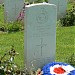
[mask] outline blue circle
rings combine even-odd
[[[69,64],[61,62],[51,62],[53,63],[49,63],[45,65],[42,69],[43,73],[42,75],[54,75],[56,74],[51,74],[50,71],[50,67],[51,67],[58,64],[61,65],[68,66]],[[67,75],[75,75],[75,70],[71,70],[73,71],[69,71],[71,72]]]

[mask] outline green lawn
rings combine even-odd
[[[67,57],[73,53],[74,51],[75,53],[74,48],[74,40],[75,34],[74,36],[75,32],[75,26],[71,26],[73,27],[57,27],[57,29],[56,36],[57,34],[56,39],[56,61],[65,61],[66,57]],[[6,51],[10,50],[12,45],[14,45],[15,50],[20,54],[16,56],[15,60],[18,65],[21,65],[19,64],[23,65],[24,59],[24,32],[17,32],[15,33],[8,33],[10,34],[6,33],[0,33],[0,56],[4,54]]]
[[[70,26],[72,27],[58,27],[57,29],[56,36],[57,34],[56,39],[56,61],[65,61],[67,57],[68,57],[73,53],[75,52],[74,49],[75,51],[74,46],[75,42],[73,41],[75,41],[74,36],[75,38],[75,26]]]
[[[3,10],[4,12],[4,7],[1,7],[0,5],[0,23],[4,21],[4,13]]]
[[[75,53],[74,49],[75,51],[74,47],[75,41],[74,36],[75,38],[75,26],[65,27],[59,27],[58,25],[56,32],[56,61],[61,61],[59,62],[63,61],[63,63],[66,59],[66,57],[67,57],[73,53],[74,51]],[[6,52],[10,50],[12,45],[14,45],[15,50],[20,54],[15,57],[15,61],[19,66],[22,65],[23,67],[24,59],[24,32],[22,31],[19,32],[13,33],[6,33],[0,32],[0,57]],[[2,21],[3,23],[4,15],[3,17],[4,12],[3,14],[3,9],[0,8],[0,26]],[[71,6],[72,5],[68,5],[69,9]]]
[[[10,33],[8,34],[9,33],[4,33],[0,32],[0,57],[3,56],[4,53],[10,50],[11,50],[11,46],[14,45],[14,49],[20,54],[18,55],[17,55],[15,59],[16,63],[20,66],[21,65],[23,65],[24,61],[24,36],[23,32]]]

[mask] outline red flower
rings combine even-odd
[[[54,70],[53,71],[58,74],[62,74],[66,72],[62,67],[57,67],[59,68],[54,68]]]

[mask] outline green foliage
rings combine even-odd
[[[1,35],[0,40],[0,59],[2,55],[3,56],[5,52],[9,51],[11,47],[11,45],[14,45],[15,50],[19,53],[20,53],[20,54],[16,56],[14,62],[15,60],[15,62],[18,66],[19,68],[20,66],[23,67],[24,61],[24,35],[23,31],[19,31],[21,32],[12,33],[8,34],[9,33],[0,32],[0,37]],[[9,58],[7,57],[6,55],[5,59]],[[17,62],[18,62],[18,63],[17,64]]]
[[[69,4],[70,3],[74,3],[75,1],[75,0],[67,0]]]
[[[12,32],[16,32],[22,30],[23,30],[23,25],[24,27],[23,23],[17,21],[9,23],[6,23],[6,24],[1,21],[0,22],[0,31],[7,32],[5,31]]]
[[[7,26],[7,31],[10,32],[15,32],[21,30],[21,24],[18,22],[10,22],[12,23],[8,23]]]
[[[48,0],[36,0],[38,1],[34,1],[34,3],[38,3],[47,2],[48,4]],[[29,2],[29,0],[27,0],[24,2]],[[30,2],[31,5],[33,2]]]
[[[10,50],[5,53],[4,54],[1,58],[0,61],[0,75],[4,74],[2,75],[9,75],[7,74],[12,75],[19,75],[21,72],[21,75],[24,75],[22,73],[24,72],[20,70],[22,69],[18,68],[19,67],[15,64],[14,60],[16,55],[18,54],[13,47],[15,46],[12,46],[11,50]],[[6,60],[5,57],[7,56],[8,56]]]
[[[35,2],[37,3],[48,2],[48,0],[39,0],[37,1]]]
[[[73,66],[75,66],[75,54],[73,53],[68,57],[66,58],[66,62]]]
[[[66,59],[67,61],[66,57],[69,57],[74,51],[75,53],[75,46],[74,48],[75,41],[74,43],[75,39],[74,41],[75,35],[75,26],[71,26],[67,27],[57,27],[56,34],[56,61],[61,62],[65,62]]]
[[[74,26],[75,24],[75,9],[74,5],[71,9],[67,10],[66,16],[60,19],[61,25],[64,26]]]
[[[2,32],[6,31],[6,27],[4,23],[1,21],[0,22],[0,31],[4,31]]]
[[[0,8],[0,22],[3,22],[4,20],[4,13],[3,10],[4,12],[4,8],[1,3]]]
[[[74,50],[74,46],[72,45],[74,45],[75,31],[75,26],[70,26],[72,27],[57,27],[56,36],[57,37],[56,40],[57,41],[56,44],[56,61],[63,62],[64,62],[66,57],[68,57],[69,59],[70,54],[69,53],[73,52],[71,53],[75,52]],[[1,35],[0,40],[0,57],[5,53],[3,52],[8,51],[10,46],[13,45],[15,46],[16,52],[17,50],[20,54],[16,57],[15,58],[15,62],[19,67],[22,66],[23,68],[24,64],[24,32],[22,31],[18,32],[9,34],[7,33],[1,33],[0,31],[0,37]],[[4,29],[6,31],[9,29],[13,30],[11,29],[14,28],[16,27],[12,27],[13,25],[13,23],[11,23],[7,24],[3,23],[4,16],[3,18],[3,9],[4,8],[0,9],[0,27]],[[20,30],[23,29],[20,22],[18,22],[18,24],[20,27],[19,31]],[[72,59],[72,57],[70,61],[67,62],[70,63]]]
[[[1,4],[0,7],[0,31],[6,32],[6,31],[10,32],[14,32],[18,31],[23,30],[23,26],[24,26],[23,22],[19,21],[12,22],[8,23],[4,23],[4,11],[3,13],[4,8],[4,4]]]

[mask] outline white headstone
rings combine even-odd
[[[4,8],[5,16],[5,20],[6,22],[15,21],[17,18],[24,5],[24,0],[4,0]]]
[[[49,0],[47,1],[51,4],[53,4],[57,5],[57,15],[58,19],[59,19],[66,14],[67,4],[67,0]]]
[[[24,19],[25,25],[25,38],[24,36],[25,42],[24,41],[25,45],[25,62],[28,69],[29,71],[29,67],[31,69],[34,65],[35,69],[35,70],[42,67],[47,63],[54,61],[55,61],[56,43],[56,21],[57,17],[56,13],[57,15],[56,10],[56,6],[52,4],[44,3],[40,3],[38,4],[34,4],[26,6],[25,17],[25,21]]]

